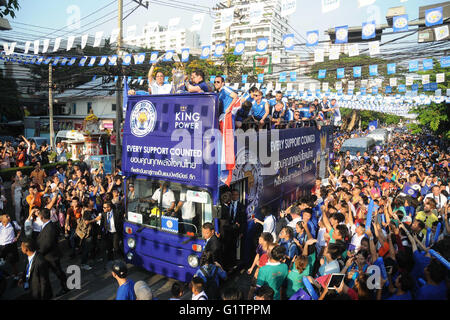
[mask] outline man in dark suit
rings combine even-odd
[[[239,201],[240,195],[237,190],[233,190],[232,193],[230,207],[230,214],[229,221],[231,228],[230,237],[230,241],[231,245],[229,257],[233,267],[236,265],[237,248],[240,247],[240,256],[242,260],[243,254],[242,252],[243,246],[242,244],[238,246],[238,242],[242,240],[247,227],[247,219],[246,208],[244,204]]]
[[[29,298],[35,300],[47,300],[51,299],[53,294],[49,278],[49,269],[48,264],[44,258],[43,255],[37,252],[37,246],[34,240],[30,239],[24,239],[21,244],[21,250],[27,257],[27,265],[24,273],[22,277],[19,281],[19,285],[24,287],[25,289],[29,289]]]
[[[120,243],[123,237],[123,225],[124,219],[123,214],[116,209],[114,205],[110,202],[105,202],[103,205],[103,210],[102,214],[98,216],[95,220],[101,220],[101,225],[103,242],[104,250],[104,263],[111,260],[117,259],[123,257],[122,249],[121,248]]]
[[[69,291],[67,287],[67,278],[66,274],[63,270],[60,263],[61,253],[58,246],[58,234],[56,229],[56,225],[50,221],[50,209],[44,208],[39,211],[39,217],[43,223],[41,231],[37,238],[37,244],[39,253],[42,255],[47,262],[50,269],[57,277],[59,279],[61,286],[61,291],[58,292],[57,296],[63,295]]]
[[[215,234],[215,232],[213,224],[209,222],[207,222],[203,224],[202,229],[202,236],[206,241],[203,252],[207,251],[211,252],[215,263],[216,262],[217,262],[222,265],[223,260],[222,259],[222,246],[219,240]]]

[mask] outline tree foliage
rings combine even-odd
[[[20,7],[18,1],[19,0],[5,0],[6,4],[6,6],[0,6],[0,18],[6,17],[9,16],[13,18],[15,18],[16,14],[14,13],[21,8]]]
[[[446,139],[450,139],[450,109],[445,102],[437,104],[433,102],[429,105],[425,106],[419,106],[414,108],[409,112],[417,114],[417,123],[413,123],[409,125],[412,132],[416,134],[423,133],[426,128],[437,135],[442,135],[442,137]]]

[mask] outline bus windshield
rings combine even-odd
[[[201,236],[201,227],[203,223],[212,221],[212,201],[209,193],[196,188],[189,187],[182,184],[159,180],[135,178],[131,177],[127,179],[127,221],[143,225],[143,226],[174,233],[184,234],[192,236]]]

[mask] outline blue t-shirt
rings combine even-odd
[[[136,300],[136,298],[134,290],[134,281],[129,279],[127,282],[120,286],[117,291],[116,300]]]
[[[280,245],[285,247],[286,249],[286,255],[291,259],[296,255],[298,255],[298,248],[296,244],[295,244],[293,240],[290,241],[280,240]]]
[[[437,285],[433,285],[427,284],[418,289],[416,296],[416,300],[447,300],[447,287],[445,281],[442,281],[441,283]]]
[[[303,118],[309,118],[311,117],[311,113],[309,111],[309,107],[302,107],[304,108],[300,108],[300,117]]]
[[[265,106],[267,102],[267,100],[265,99],[261,99],[260,103],[258,104],[255,99],[255,101],[253,103],[250,113],[252,115],[256,118],[261,119],[265,114]]]
[[[231,88],[224,86],[219,93],[219,97],[218,98],[221,103],[222,103],[223,107],[222,113],[226,113],[225,112],[233,100],[232,96],[230,95],[234,92]]]
[[[276,101],[276,98],[273,98],[269,100],[268,100],[270,108],[271,107],[275,106],[278,102]],[[282,103],[283,105],[283,109],[282,109],[283,111],[286,107],[286,105],[284,101],[280,101],[279,103]]]
[[[412,271],[411,272],[411,276],[416,282],[416,287],[418,287],[417,282],[418,278],[424,278],[424,270],[426,266],[430,263],[431,259],[424,254],[416,250],[413,254],[414,262],[414,266]]]
[[[291,109],[287,109],[284,115],[284,120],[287,121],[292,121],[294,118],[294,113]]]
[[[386,299],[389,300],[412,300],[412,297],[411,292],[408,291],[407,293],[400,295],[395,295],[395,294],[388,298]]]
[[[248,101],[251,103],[255,102],[254,101],[254,99],[252,99],[249,92],[247,92],[241,97],[241,101],[243,101],[241,102]]]
[[[209,92],[209,90],[208,86],[205,81],[203,81],[201,82],[195,86],[199,86],[203,92]]]

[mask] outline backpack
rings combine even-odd
[[[212,275],[209,275],[205,269],[205,268],[201,267],[200,269],[201,273],[205,276],[206,280],[204,290],[209,300],[217,300],[219,297],[219,289],[216,281],[216,277],[218,269],[218,267],[215,267],[215,269]]]

